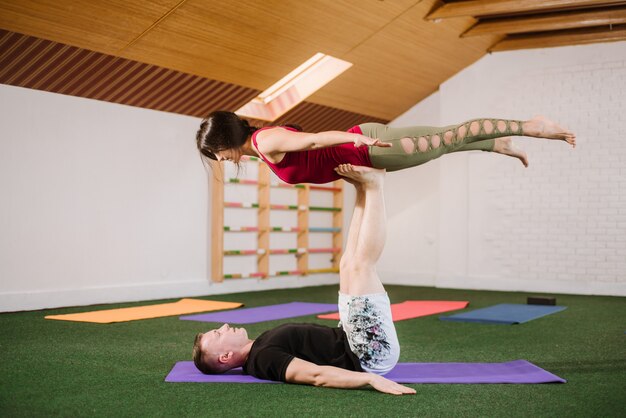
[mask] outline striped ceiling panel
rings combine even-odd
[[[10,85],[93,99],[150,109],[201,117],[214,110],[236,110],[261,92],[257,90],[205,78],[153,65],[146,64],[0,29],[0,83]],[[307,131],[344,130],[356,124],[367,122],[388,122],[384,120],[325,106],[303,102],[273,124],[288,122],[301,124]],[[259,120],[257,125],[264,125]]]
[[[274,122],[273,125],[279,125],[289,123],[300,124],[306,131],[317,132],[331,130],[346,130],[355,125],[367,122],[377,122],[386,124],[389,121],[377,118],[369,117],[359,114],[330,107],[307,102],[303,102],[297,106],[292,110]]]

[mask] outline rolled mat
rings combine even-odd
[[[467,322],[471,322],[493,324],[506,324],[508,325],[524,323],[541,317],[555,313],[567,309],[563,306],[530,305],[524,304],[500,304],[493,306],[457,314],[445,317],[440,317],[440,319],[446,321]]]
[[[237,308],[244,304],[233,302],[212,301],[193,299],[182,299],[177,302],[134,307],[113,309],[61,315],[50,315],[44,317],[46,319],[97,323],[109,323],[130,321],[201,312]]]
[[[211,322],[241,324],[246,324],[311,315],[319,313],[332,311],[337,309],[337,304],[314,303],[300,302],[289,303],[241,309],[225,312],[221,312],[206,314],[192,315],[180,317],[181,320],[187,320],[205,322]]]
[[[565,383],[565,380],[525,360],[517,360],[503,363],[400,363],[384,377],[399,383],[444,383],[475,384],[496,384],[500,383],[519,384]],[[181,361],[176,363],[165,379],[166,382],[228,383],[281,383],[272,381],[259,379],[252,376],[243,374],[241,368],[232,369],[226,373],[217,375],[206,375],[200,372],[191,361]]]
[[[465,308],[470,303],[467,301],[446,301],[425,300],[421,301],[407,301],[391,305],[392,317],[394,322],[451,311]],[[335,312],[330,314],[318,315],[317,317],[321,319],[326,319],[339,320],[339,313]]]

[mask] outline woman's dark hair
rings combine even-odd
[[[233,112],[223,111],[214,111],[207,116],[202,122],[196,136],[197,146],[202,156],[213,160],[217,160],[215,152],[230,149],[239,149],[244,145],[249,135],[252,134],[260,128],[250,126],[246,120],[242,119]],[[294,124],[286,124],[285,126],[290,127],[301,132],[302,128],[298,125]]]
[[[213,160],[217,160],[215,153],[216,152],[228,149],[238,149],[243,146],[249,136],[259,128],[249,126],[247,121],[240,118],[233,112],[221,111],[214,111],[207,116],[201,123],[200,128],[197,133],[196,139],[198,149],[203,156]]]

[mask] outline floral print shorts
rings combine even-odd
[[[350,347],[353,352],[359,359],[364,371],[383,375],[390,371],[396,365],[400,353],[400,349],[395,328],[392,319],[390,303],[387,293],[383,293],[359,296],[351,296],[339,292],[339,303],[340,323],[347,335]]]

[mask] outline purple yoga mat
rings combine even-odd
[[[399,363],[392,371],[385,375],[388,379],[401,383],[510,383],[514,384],[537,383],[565,383],[565,380],[525,360],[517,360],[503,363]]]
[[[232,323],[233,324],[248,324],[280,319],[290,318],[316,314],[337,311],[337,304],[312,303],[300,302],[289,303],[242,309],[236,309],[227,311],[190,315],[180,317],[181,320],[188,320],[204,322]]]
[[[524,384],[553,383],[565,383],[565,380],[525,360],[517,360],[503,363],[398,363],[394,369],[385,376],[391,380],[401,383],[460,383],[465,384],[476,383],[489,384],[501,383]],[[176,363],[166,378],[166,382],[230,383],[280,383],[272,381],[258,379],[249,375],[243,375],[241,368],[233,369],[222,375],[204,375],[195,366],[192,361],[182,361]]]

